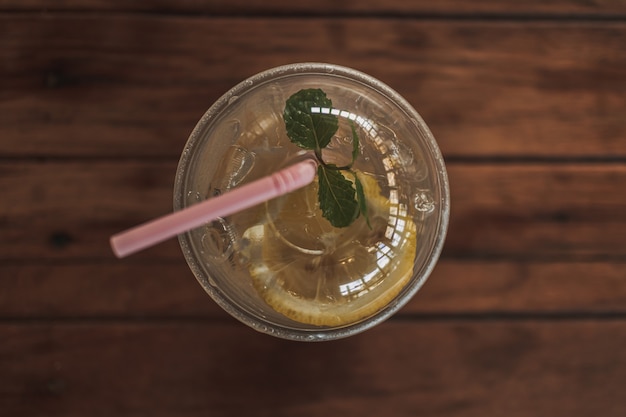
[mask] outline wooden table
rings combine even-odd
[[[490,416],[626,416],[626,389],[626,0],[476,0],[408,1],[262,0],[196,1],[0,0],[0,414],[4,416]],[[219,309],[205,294],[189,271],[174,239],[123,261],[114,259],[107,242],[111,234],[171,210],[171,192],[177,159],[189,132],[209,105],[234,84],[263,69],[296,61],[322,61],[351,66],[383,80],[407,98],[426,119],[439,142],[449,168],[452,202],[449,236],[440,263],[422,291],[393,319],[364,334],[335,342],[311,344],[284,341],[254,332]]]

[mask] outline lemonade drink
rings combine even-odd
[[[297,64],[266,71],[238,85],[218,101],[198,123],[183,152],[177,174],[175,190],[175,208],[180,209],[276,171],[303,159],[317,156],[323,163],[351,167],[341,173],[355,187],[359,181],[366,207],[359,216],[346,227],[335,227],[322,214],[318,192],[322,180],[318,178],[309,186],[181,235],[180,242],[189,265],[203,287],[229,313],[257,330],[294,340],[328,340],[355,334],[385,319],[408,301],[432,270],[443,245],[449,212],[448,184],[442,159],[434,139],[417,113],[393,90],[368,76],[350,69],[326,64]],[[286,101],[294,94],[304,89],[322,89],[333,105],[311,108],[311,112],[335,116],[339,125],[329,144],[318,152],[302,148],[289,137],[285,120]]]

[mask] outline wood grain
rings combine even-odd
[[[381,79],[406,97],[426,119],[447,157],[581,158],[620,159],[626,158],[626,54],[622,45],[626,35],[626,23],[616,22],[488,21],[353,18],[349,19],[311,18],[258,18],[128,15],[0,14],[0,146],[0,157],[60,156],[137,157],[154,156],[176,158],[195,123],[215,99],[248,76],[273,66],[300,61],[326,61],[353,67]]]
[[[201,318],[225,320],[227,316],[204,292],[184,262],[152,263],[121,261],[113,264],[92,262],[61,264],[0,265],[0,274],[3,278],[3,290],[0,294],[0,319],[50,320],[79,318],[86,319],[147,319],[158,320],[174,318],[196,320]],[[596,317],[609,317],[626,313],[626,262],[600,262],[464,261],[443,259],[419,293],[398,313],[398,317],[463,316],[470,317],[507,315],[524,317],[537,315],[562,317],[569,315]]]
[[[226,1],[210,0],[200,2],[196,0],[152,0],[137,2],[130,2],[119,0],[58,0],[52,3],[41,0],[0,0],[0,10],[49,11],[78,11],[168,12],[241,14],[245,15],[271,13],[279,14],[302,13],[312,14],[379,13],[451,14],[500,13],[510,15],[521,14],[544,13],[569,16],[573,13],[595,14],[626,13],[626,2],[621,0],[532,0],[521,2],[513,0],[480,0],[469,2],[458,0],[443,0],[435,2],[420,0],[388,0],[384,2],[373,0],[362,0],[358,2],[338,2],[330,0],[307,0],[296,2],[285,0],[262,1],[258,0],[234,0]]]
[[[20,417],[129,416],[318,416],[533,417],[537,416],[622,417],[626,414],[626,245],[626,117],[626,0],[438,0],[335,0],[148,0],[144,1],[96,0],[0,0],[0,415]],[[170,211],[175,166],[189,132],[209,105],[236,83],[263,69],[298,61],[326,61],[353,67],[381,79],[408,99],[429,123],[448,163],[452,200],[450,228],[442,259],[422,289],[396,316],[366,333],[335,342],[311,344],[289,342],[256,333],[228,315],[212,302],[192,276],[174,239],[125,260],[114,259],[107,242],[111,234]]]
[[[521,321],[517,322],[425,321],[409,323],[391,321],[359,336],[325,344],[296,344],[264,336],[240,325],[209,322],[80,324],[30,325],[0,324],[3,342],[0,346],[0,368],[7,383],[0,386],[0,406],[7,415],[19,417],[44,414],[48,416],[167,416],[234,415],[283,416],[317,416],[325,413],[367,416],[448,416],[481,417],[492,415],[518,417],[549,415],[621,417],[626,411],[622,388],[626,382],[626,324],[620,321]]]
[[[503,164],[452,164],[448,168],[453,199],[449,234],[446,243],[446,253],[450,255],[471,256],[495,255],[547,257],[558,256],[592,256],[600,254],[621,259],[619,247],[623,246],[625,233],[621,228],[625,225],[626,201],[618,190],[625,179],[620,178],[626,174],[626,166],[619,164],[539,164],[533,165]]]
[[[622,185],[626,182],[626,164],[469,164],[455,163],[448,166],[452,198],[450,228],[443,256],[467,257],[477,256],[573,259],[577,257],[623,259],[626,249],[623,244],[626,233],[626,203],[621,192]],[[0,239],[0,259],[26,260],[41,259],[113,259],[108,242],[109,237],[118,232],[171,211],[175,163],[126,161],[62,162],[51,161],[46,163],[6,163],[0,165],[0,187],[5,197],[0,206],[0,219],[3,229]],[[182,259],[182,255],[174,239],[134,256],[143,259]]]
[[[120,231],[172,211],[172,190],[176,164],[168,163],[129,163],[52,162],[48,163],[15,163],[2,165],[0,180],[0,189],[7,194],[0,206],[0,219],[3,225],[2,242],[2,258],[27,259],[51,258],[62,259],[93,257],[110,260],[115,259],[109,247],[109,237]],[[183,259],[176,240],[160,245],[155,254],[168,254],[168,258]]]

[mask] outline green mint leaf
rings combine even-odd
[[[358,203],[355,198],[355,190],[353,187],[352,182],[344,177],[341,171],[334,169],[332,165],[319,164],[318,169],[318,197],[323,216],[335,227],[345,227],[351,224],[359,215],[359,208]]]
[[[339,127],[339,120],[332,108],[332,102],[321,89],[303,89],[292,95],[286,102],[283,116],[288,137],[295,144],[305,149],[314,150],[314,155],[318,162],[318,197],[322,215],[335,227],[348,227],[362,212],[371,230],[363,187],[357,175],[351,168],[359,154],[360,150],[359,139],[354,121],[349,120],[352,136],[352,160],[348,165],[340,167],[324,162],[322,154],[322,149],[328,146]],[[354,182],[345,178],[341,171],[349,171],[354,178]]]
[[[292,142],[305,149],[314,150],[318,153],[321,149],[327,146],[338,128],[338,117],[329,113],[332,106],[332,102],[321,89],[303,89],[294,94],[287,100],[283,116],[286,126],[287,134]]]
[[[366,200],[364,191],[363,186],[356,173],[352,171],[355,181],[356,193],[358,204],[359,209],[365,218],[367,224],[370,229],[372,229],[369,218],[367,208]]]

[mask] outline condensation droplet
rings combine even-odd
[[[419,211],[425,213],[430,213],[434,211],[435,207],[435,203],[431,193],[427,190],[418,190],[414,197],[414,207]]]
[[[195,204],[201,201],[202,200],[202,196],[199,192],[195,191],[189,191],[187,194],[187,205],[190,205]]]

